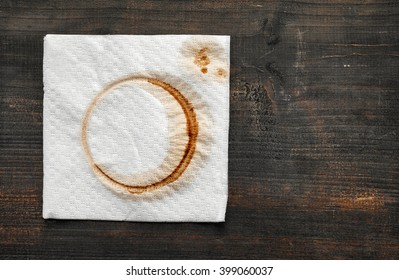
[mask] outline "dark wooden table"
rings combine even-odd
[[[377,0],[205,1],[103,1],[59,0],[55,1],[1,0],[0,6],[0,258],[51,259],[55,258],[164,259],[186,258],[213,259],[241,258],[280,259],[399,259],[399,2],[395,0]],[[42,74],[43,36],[48,33],[85,34],[231,34],[231,94],[229,157],[229,198],[226,222],[221,224],[116,222],[43,220],[41,216],[43,175],[42,160],[42,104],[43,95]]]

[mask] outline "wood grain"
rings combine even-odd
[[[399,34],[399,1],[381,0],[203,1],[55,1],[0,1],[0,258],[59,259],[137,259],[194,259],[243,259],[398,259],[399,255]],[[48,33],[81,34],[231,34],[231,93],[229,159],[229,197],[226,224],[165,223],[145,223],[42,220],[41,215],[43,174],[42,161],[42,68],[43,36]]]

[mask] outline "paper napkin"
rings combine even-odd
[[[44,39],[43,77],[44,83],[43,143],[44,165],[43,217],[57,219],[77,219],[164,222],[224,222],[228,192],[227,180],[229,107],[229,36],[179,35],[134,36],[128,35],[47,35]]]

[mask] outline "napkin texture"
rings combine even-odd
[[[230,38],[226,36],[180,35],[47,35],[44,40],[43,79],[44,84],[43,141],[44,186],[43,191],[43,218],[165,222],[224,222],[228,193],[227,179],[228,159],[229,91],[229,66]],[[194,137],[197,144],[191,160],[181,176],[169,184],[138,194],[133,194],[122,186],[135,185],[143,186],[159,181],[173,171],[185,154],[189,141]],[[199,130],[197,139],[189,131],[186,112],[182,109],[185,102],[193,106]],[[174,90],[185,97],[180,101],[172,97]]]

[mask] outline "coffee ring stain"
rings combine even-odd
[[[104,88],[94,99],[89,106],[83,119],[82,132],[82,143],[83,149],[88,159],[90,165],[96,175],[105,179],[112,185],[124,189],[133,194],[138,194],[163,187],[177,180],[184,172],[190,163],[195,153],[198,135],[199,131],[199,127],[195,111],[193,106],[185,96],[178,90],[171,85],[159,79],[149,78],[127,77],[114,81]],[[171,173],[164,178],[154,183],[146,185],[131,185],[123,183],[106,173],[99,165],[95,163],[87,142],[87,132],[88,124],[91,115],[98,102],[104,98],[115,87],[122,83],[139,79],[144,80],[151,84],[152,84],[161,88],[171,95],[178,103],[183,111],[186,119],[186,128],[188,137],[188,141],[185,148],[183,156],[178,164]]]

